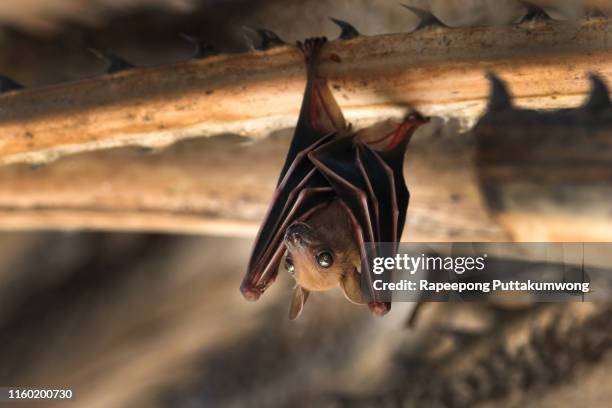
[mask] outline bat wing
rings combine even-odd
[[[286,215],[282,224],[273,238],[273,244],[270,245],[262,258],[261,274],[254,283],[250,278],[247,282],[247,285],[251,284],[262,293],[274,281],[278,271],[280,262],[285,250],[283,242],[284,233],[288,226],[295,222],[303,221],[316,211],[329,203],[335,196],[334,190],[330,187],[308,187],[300,191],[293,205]]]
[[[283,180],[287,172],[298,155],[313,144],[326,135],[346,128],[346,123],[344,117],[327,84],[326,80],[317,76],[316,69],[321,49],[326,42],[326,37],[308,39],[304,43],[298,42],[298,46],[305,58],[307,73],[307,83],[298,120],[292,141],[283,167],[280,174],[279,183]]]
[[[379,301],[372,285],[372,275],[370,271],[371,258],[377,254],[377,249],[371,245],[383,237],[379,234],[383,231],[395,241],[395,236],[387,231],[392,231],[392,227],[381,225],[381,210],[380,206],[381,198],[377,196],[377,192],[386,192],[388,196],[382,198],[385,209],[392,200],[392,175],[386,171],[382,160],[376,158],[375,153],[359,147],[359,143],[352,137],[344,137],[329,142],[312,151],[309,156],[315,166],[327,180],[344,205],[351,217],[357,241],[360,249],[362,261],[361,273],[370,291],[372,301],[368,304],[371,310],[378,314],[385,314],[390,308],[390,303]]]
[[[327,180],[342,200],[350,209],[351,214],[356,218],[366,242],[375,242],[378,237],[378,213],[376,199],[373,195],[373,188],[361,170],[362,164],[357,147],[352,137],[345,137],[331,141],[312,151],[308,156],[314,165]]]
[[[279,264],[285,249],[283,243],[283,236],[286,229],[292,222],[302,220],[333,198],[333,190],[305,155],[307,151],[300,155],[277,189],[270,207],[257,237],[247,272],[240,289],[247,298],[256,300],[274,280],[277,274]]]
[[[398,196],[397,191],[396,182],[393,170],[381,157],[378,152],[374,151],[365,144],[358,144],[362,167],[362,172],[374,189],[373,193],[377,200],[379,209],[378,219],[379,231],[378,242],[392,243],[396,243],[398,239],[399,219],[399,210],[401,197]],[[406,205],[403,210],[406,211]]]
[[[265,251],[258,258],[259,261],[249,271],[242,282],[241,289],[245,297],[252,300],[256,300],[276,278],[280,262],[285,249],[283,242],[284,232],[288,226],[295,222],[302,221],[308,218],[312,213],[326,205],[334,198],[335,193],[332,187],[309,187],[303,188],[291,203],[285,206],[282,222],[274,231],[269,244],[265,247]]]
[[[390,169],[393,180],[393,194],[395,198],[395,202],[397,207],[397,224],[395,242],[400,242],[406,219],[407,210],[409,202],[410,195],[405,181],[403,169],[406,146],[408,139],[407,140],[391,150],[382,152],[375,152],[378,158],[386,165],[386,169]]]
[[[397,242],[400,242],[403,230],[405,224],[410,195],[405,182],[403,169],[404,165],[404,159],[407,146],[416,130],[423,125],[429,123],[430,118],[422,116],[419,112],[415,111],[408,115],[405,119],[396,129],[392,135],[391,142],[387,148],[380,152],[376,152],[379,156],[391,170],[393,175],[398,214],[397,229]]]
[[[274,280],[277,274],[280,260],[284,251],[283,240],[284,231],[292,222],[302,219],[314,209],[328,202],[332,191],[324,189],[330,185],[315,168],[309,159],[308,154],[336,137],[336,131],[346,128],[344,118],[324,79],[318,78],[316,74],[316,65],[321,48],[327,41],[323,38],[314,38],[298,44],[304,55],[307,67],[307,83],[296,129],[270,206],[258,233],[249,262],[247,273],[241,285],[241,291],[247,299],[256,300]]]
[[[270,245],[273,237],[278,231],[279,227],[283,222],[287,212],[293,205],[297,196],[302,189],[309,187],[322,187],[326,185],[325,181],[317,171],[307,156],[309,152],[316,148],[327,141],[332,139],[334,135],[330,135],[315,142],[309,147],[305,149],[296,156],[285,176],[278,185],[273,197],[272,202],[265,217],[256,239],[249,265],[249,270],[253,270],[258,264],[264,262],[261,257]]]

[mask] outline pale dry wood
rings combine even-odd
[[[289,138],[279,135],[252,144],[239,137],[218,137],[184,141],[157,153],[149,153],[137,148],[120,148],[65,157],[45,167],[34,169],[24,163],[0,167],[0,229],[31,229],[35,228],[133,230],[244,236],[253,237],[270,201]],[[426,241],[507,240],[505,233],[490,220],[482,203],[473,165],[472,146],[467,135],[456,139],[423,132],[416,135],[407,155],[406,175],[412,195],[404,241]]]
[[[137,230],[253,236],[268,206],[296,117],[304,85],[301,56],[293,49],[285,47],[265,52],[212,58],[178,65],[127,72],[110,76],[0,96],[0,143],[0,218],[0,229],[30,229],[35,228]],[[325,54],[320,73],[330,78],[331,86],[348,116],[357,125],[405,113],[405,105],[415,105],[425,112],[459,120],[457,128],[464,128],[480,114],[489,90],[483,72],[494,68],[508,81],[519,105],[542,107],[581,105],[589,85],[583,76],[593,69],[612,79],[612,59],[605,43],[611,39],[609,21],[589,20],[578,27],[545,21],[522,26],[428,31],[331,43]],[[412,195],[404,241],[506,241],[510,237],[489,215],[488,205],[481,195],[480,184],[474,166],[474,145],[471,134],[441,136],[431,127],[415,135],[407,153],[406,176]],[[162,145],[191,135],[225,135],[183,141],[152,154],[141,148],[120,148],[63,157],[64,153],[131,144]],[[56,162],[35,170],[18,161],[44,162],[61,157]],[[233,136],[227,134],[246,134],[256,139]],[[262,137],[283,128],[275,137]]]
[[[296,48],[288,46],[267,51],[214,57],[204,60],[136,70],[74,82],[10,93],[0,97],[0,163],[47,162],[70,153],[129,145],[162,146],[183,138],[231,133],[259,138],[278,130],[294,126],[304,86],[303,61]],[[495,70],[509,81],[518,100],[526,106],[544,108],[576,105],[587,91],[585,72],[595,71],[612,80],[612,57],[608,45],[612,40],[612,25],[608,20],[592,19],[574,25],[550,21],[530,22],[515,26],[428,30],[412,33],[359,38],[331,43],[323,54],[321,74],[329,78],[335,94],[350,121],[359,126],[390,117],[403,116],[410,105],[428,114],[457,119],[464,129],[474,122],[484,107],[488,88],[483,73],[487,70]]]

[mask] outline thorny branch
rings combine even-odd
[[[126,70],[115,74],[47,87],[14,91],[0,97],[0,163],[47,162],[65,154],[126,145],[162,146],[187,137],[208,136],[232,133],[260,139],[274,131],[294,127],[304,84],[302,58],[294,47],[280,46],[261,52],[217,56],[166,66]],[[355,38],[331,43],[324,52],[321,74],[328,78],[348,119],[357,126],[405,114],[407,107],[416,107],[426,114],[459,119],[464,130],[473,124],[483,109],[488,89],[484,72],[492,69],[508,80],[519,103],[536,108],[576,106],[587,92],[586,72],[594,71],[612,79],[612,57],[607,46],[612,40],[611,22],[604,19],[590,19],[575,25],[550,21],[529,21],[516,26],[421,30],[414,33]]]
[[[0,228],[91,228],[201,232],[248,236],[254,234],[272,192],[287,138],[264,138],[271,133],[293,128],[304,86],[303,63],[294,47],[279,46],[247,54],[210,56],[180,64],[143,69],[135,68],[95,78],[48,87],[12,91],[0,97],[0,163],[13,165],[0,167]],[[612,21],[592,18],[574,25],[549,21],[528,21],[516,26],[465,28],[428,28],[415,33],[356,38],[332,42],[325,50],[320,74],[330,79],[331,87],[349,120],[357,127],[391,117],[404,116],[409,106],[443,119],[458,120],[460,129],[468,129],[483,112],[490,89],[484,73],[492,69],[508,82],[516,105],[535,108],[574,107],[582,105],[588,90],[587,72],[597,72],[602,78],[612,79],[612,58],[608,45],[612,39]],[[416,241],[508,240],[508,234],[489,217],[489,208],[482,198],[474,162],[474,143],[472,134],[441,138],[436,133],[416,135],[409,149],[406,175],[412,194],[405,239]],[[190,137],[224,135],[220,138],[186,141],[152,155],[143,155],[138,149],[110,150],[72,156],[66,154],[131,145],[159,147]],[[63,158],[35,172],[19,162],[39,164]],[[261,142],[247,145],[227,134],[248,136]]]

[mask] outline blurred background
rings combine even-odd
[[[391,314],[381,320],[373,317],[363,308],[352,306],[336,291],[313,296],[299,321],[287,320],[291,282],[284,274],[257,304],[245,302],[238,291],[252,243],[252,239],[124,233],[39,231],[0,233],[0,385],[73,388],[76,402],[45,406],[98,407],[186,407],[439,406],[607,406],[611,395],[609,346],[612,315],[607,305],[520,305],[509,309],[475,304],[455,305],[436,304],[424,308],[414,329],[405,326],[413,304],[396,304]],[[367,35],[412,31],[420,20],[395,2],[380,0],[307,1],[245,0],[3,0],[0,5],[0,72],[31,87],[99,75],[105,64],[86,51],[88,47],[114,51],[135,65],[165,64],[188,59],[194,50],[179,38],[179,33],[194,34],[210,42],[224,52],[248,51],[251,46],[249,27],[267,27],[289,42],[313,35],[337,36],[338,30],[327,18],[331,16],[349,21]],[[446,24],[456,26],[509,24],[522,20],[530,11],[529,6],[518,0],[423,0],[410,3],[430,10]],[[582,5],[572,1],[544,2],[552,19],[571,20],[583,15]]]

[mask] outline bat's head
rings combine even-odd
[[[343,268],[348,267],[344,258],[346,253],[338,251],[329,240],[325,239],[323,230],[316,231],[306,223],[299,222],[288,226],[285,237],[285,244],[288,251],[285,261],[285,267],[300,286],[309,291],[324,291],[338,286],[340,279],[344,272]]]
[[[354,232],[346,214],[340,214],[341,210],[337,205],[332,203],[316,213],[306,221],[293,223],[286,230],[284,241],[287,251],[285,262],[285,268],[289,274],[293,276],[296,282],[290,313],[290,318],[296,318],[300,313],[310,291],[324,291],[337,287],[341,287],[347,299],[355,303],[364,303],[360,285],[360,275],[358,271],[360,260],[359,250],[354,240]]]

